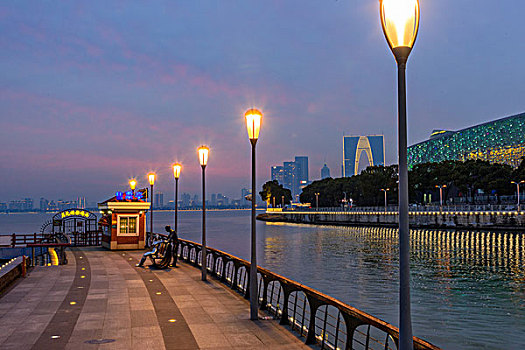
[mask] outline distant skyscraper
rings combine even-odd
[[[309,184],[308,157],[304,156],[296,156],[294,161],[288,162],[284,162],[282,166],[272,166],[271,170],[272,180],[276,180],[286,188],[292,192],[292,196],[295,201],[296,196],[300,194],[303,188]]]
[[[251,190],[244,188],[241,191],[241,197],[240,204],[243,205],[249,205],[251,202],[246,199],[246,195],[247,196],[251,194]],[[273,170],[273,167],[272,168]]]
[[[329,178],[330,176],[330,170],[327,166],[327,164],[324,164],[323,168],[321,170],[321,179]]]
[[[48,209],[49,201],[46,199],[42,197],[40,199],[40,210],[42,211],[46,211]]]
[[[164,205],[163,194],[162,192],[159,192],[155,193],[155,207],[158,208],[162,208]]]
[[[349,177],[358,174],[360,156],[363,151],[366,154],[368,161],[371,166],[377,166],[386,164],[385,163],[384,135],[373,135],[369,136],[343,136],[343,177]]]
[[[271,181],[276,180],[280,183],[278,184],[284,184],[284,167],[282,166],[272,166],[271,169]]]

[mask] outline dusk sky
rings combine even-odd
[[[84,194],[88,201],[102,201],[118,190],[126,190],[128,178],[137,177],[140,187],[145,186],[148,171],[158,172],[158,188],[165,193],[165,201],[173,198],[172,162],[179,161],[183,166],[179,191],[200,194],[200,171],[196,150],[203,143],[211,147],[207,173],[208,193],[221,193],[239,199],[240,189],[250,184],[250,147],[243,117],[244,110],[255,106],[265,113],[258,145],[258,182],[262,183],[270,178],[270,167],[304,154],[309,157],[310,180],[317,179],[325,161],[335,178],[341,175],[342,133],[354,135],[385,134],[387,164],[397,163],[397,91],[395,62],[381,31],[378,0],[224,1],[4,1],[0,6],[0,162],[0,202],[26,197],[71,198]],[[421,0],[421,28],[407,67],[409,145],[427,139],[433,129],[455,130],[525,111],[525,51],[524,2],[515,0]]]

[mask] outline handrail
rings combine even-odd
[[[290,325],[292,329],[300,332],[300,336],[305,336],[305,344],[311,344],[318,343],[322,349],[353,349],[360,344],[367,348],[373,348],[371,342],[383,349],[390,349],[397,348],[399,333],[398,328],[390,324],[303,284],[299,283],[261,267],[257,267],[260,309],[269,312],[284,325]],[[249,298],[248,278],[250,266],[250,262],[217,249],[207,247],[208,252],[206,265],[211,275],[215,276],[223,283],[238,291],[244,298]],[[179,246],[177,254],[184,260],[196,266],[202,266],[201,257],[201,244],[187,240],[179,239]],[[441,348],[414,336],[414,350],[437,350]],[[154,234],[161,237],[167,236],[163,234]]]

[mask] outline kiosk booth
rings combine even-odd
[[[146,212],[150,207],[150,203],[143,200],[143,194],[139,191],[135,193],[131,191],[125,193],[121,192],[117,192],[115,196],[97,205],[103,217],[99,221],[99,225],[102,229],[102,246],[111,250],[117,250],[144,249],[145,245],[146,221]]]

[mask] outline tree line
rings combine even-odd
[[[473,202],[477,193],[483,193],[499,200],[500,196],[516,194],[516,186],[510,182],[525,180],[525,156],[518,167],[514,169],[510,166],[502,164],[492,164],[486,161],[479,160],[457,161],[446,161],[438,163],[427,163],[415,165],[409,172],[409,202],[421,204],[430,200],[434,202],[439,201],[439,190],[436,186],[447,185],[443,190],[443,196],[445,201],[463,197],[466,203]],[[382,206],[384,202],[384,193],[381,189],[387,190],[388,204],[397,204],[398,197],[397,190],[398,165],[389,166],[370,166],[357,175],[344,178],[328,178],[316,181],[305,187],[300,195],[300,202],[315,204],[315,193],[319,193],[319,207],[326,207],[340,206],[343,199],[353,200],[354,205],[363,206]],[[286,204],[290,203],[291,197],[290,191],[284,188],[275,181],[269,181],[264,186],[260,194],[264,201],[269,198],[276,197],[276,205],[280,205],[284,194]]]

